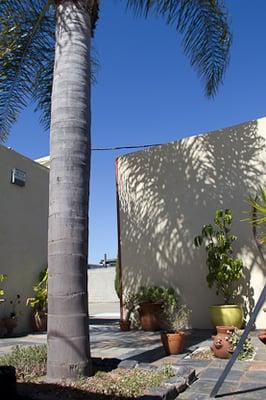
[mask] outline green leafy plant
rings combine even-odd
[[[128,293],[125,298],[124,305],[124,306],[126,310],[125,319],[127,321],[129,321],[132,314],[136,309],[138,305],[138,295],[135,293]]]
[[[255,351],[255,349],[251,342],[251,339],[248,337],[244,343],[242,347],[242,349],[239,355],[238,356],[238,360],[248,360],[253,358]],[[228,340],[231,343],[232,347],[232,352],[234,352],[238,344],[243,333],[243,330],[238,330],[240,329],[235,328],[234,332],[230,332]]]
[[[147,287],[141,286],[137,292],[132,292],[127,294],[124,303],[127,313],[125,319],[129,320],[132,313],[137,310],[140,305],[144,303],[154,303],[161,304],[162,312],[162,319],[164,322],[167,314],[168,316],[171,310],[177,310],[180,303],[179,297],[175,290],[172,288],[159,287],[155,286]]]
[[[146,389],[159,386],[166,380],[174,376],[173,368],[167,365],[159,369],[151,370],[145,370],[140,368],[128,369],[122,369],[118,368],[111,372],[98,372],[94,377],[87,379],[83,379],[81,388],[86,390],[91,393],[97,393],[98,397],[102,392],[106,396],[113,398],[119,397],[124,399],[127,398],[131,399],[138,398],[143,395]]]
[[[47,347],[47,346],[43,344],[43,345],[23,347],[17,346],[12,348],[11,352],[7,353],[7,354],[0,357],[0,365],[10,365],[16,367],[16,375],[19,380],[28,381],[32,379],[38,377],[46,375]]]
[[[207,255],[206,263],[208,268],[207,280],[209,288],[216,287],[216,295],[221,294],[223,297],[226,304],[228,304],[232,297],[237,294],[236,282],[240,279],[242,275],[243,263],[241,259],[235,258],[232,256],[233,252],[233,242],[238,238],[230,233],[233,219],[232,211],[228,209],[223,210],[219,209],[215,211],[214,226],[212,224],[204,225],[201,234],[194,238],[194,245],[199,248],[203,243],[206,249]]]
[[[179,301],[179,298],[177,294],[173,288],[169,288],[153,286],[149,287],[142,286],[136,294],[136,300],[138,304],[149,302],[156,303],[160,303],[162,304],[162,308],[172,307],[177,305]]]
[[[165,308],[164,313],[165,318],[164,323],[164,329],[168,331],[169,332],[174,332],[186,329],[188,328],[188,324],[190,316],[192,311],[191,310],[188,306],[184,304],[183,304],[178,305],[173,307],[168,308],[170,309]]]
[[[247,221],[251,223],[253,226],[254,230],[254,234],[259,244],[264,245],[266,245],[266,188],[261,187],[259,190],[259,194],[257,194],[254,198],[250,197],[248,200],[248,202],[252,209],[252,216],[242,221]],[[262,227],[262,232],[258,233],[257,231],[257,227]]]
[[[33,289],[35,293],[35,297],[29,298],[27,299],[26,304],[26,305],[36,309],[37,310],[43,310],[43,311],[47,310],[48,298],[48,273],[47,266],[39,275],[39,282],[35,285],[34,285]]]
[[[7,275],[5,274],[0,274],[0,282],[2,282],[6,280],[7,279]],[[0,288],[0,296],[3,296],[4,294],[5,293],[3,288]],[[4,301],[4,299],[0,298],[0,303]]]
[[[117,296],[120,300],[121,296],[121,287],[120,272],[120,268],[119,259],[117,256],[115,271],[115,276],[114,285]]]

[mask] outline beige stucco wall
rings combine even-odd
[[[192,326],[198,328],[210,328],[208,305],[220,303],[214,291],[208,288],[206,282],[205,249],[195,249],[193,245],[193,237],[199,233],[203,224],[211,222],[216,208],[232,208],[234,215],[233,231],[239,238],[235,246],[237,256],[243,257],[245,266],[245,278],[242,286],[243,302],[247,314],[257,299],[265,283],[266,268],[263,264],[255,245],[249,224],[239,221],[246,216],[242,213],[249,208],[246,202],[248,196],[255,193],[259,185],[266,184],[265,170],[266,158],[266,118],[209,133],[184,139],[179,141],[124,156],[118,159],[118,178],[120,209],[121,249],[121,259],[124,290],[135,290],[138,285],[159,285],[172,286],[179,290],[184,300],[192,309]],[[265,327],[265,316],[261,311],[256,322],[257,328]]]
[[[8,280],[1,285],[6,289],[6,297],[8,301],[5,304],[0,305],[0,317],[3,317],[10,309],[9,300],[15,298],[17,294],[21,294],[21,303],[16,309],[22,313],[18,319],[18,326],[15,333],[25,332],[30,328],[30,312],[29,308],[25,306],[26,298],[33,295],[32,287],[37,278],[40,271],[47,263],[47,230],[48,208],[48,189],[49,171],[48,169],[17,153],[0,145],[0,273],[4,273],[8,275]],[[10,183],[11,171],[14,167],[26,172],[27,176],[26,184],[23,188]]]
[[[105,268],[101,267],[97,268],[88,269],[88,285],[89,303],[115,303],[119,301],[115,291],[114,283],[115,279],[115,267],[109,267]]]

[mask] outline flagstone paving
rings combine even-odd
[[[256,350],[256,354],[253,361],[236,361],[218,393],[220,398],[227,400],[249,400],[266,399],[266,347],[260,341],[254,332],[251,339]],[[216,359],[212,360],[180,359],[180,356],[171,356],[167,357],[163,357],[152,363],[158,366],[164,364],[172,364],[193,367],[196,371],[196,375],[198,379],[184,392],[178,396],[178,400],[205,400],[210,399],[210,394],[214,386],[221,374],[228,360],[220,360]],[[204,346],[211,340],[200,342],[200,347]]]
[[[226,364],[227,360],[199,360],[187,358],[189,354],[198,348],[210,345],[212,332],[207,330],[195,330],[186,339],[186,347],[184,353],[174,356],[166,356],[161,345],[160,336],[158,332],[151,332],[137,331],[121,332],[119,328],[118,321],[112,320],[92,319],[90,323],[90,332],[91,352],[93,357],[106,358],[116,358],[122,360],[129,359],[141,362],[151,363],[157,366],[164,364],[185,365],[194,368],[198,379],[184,392],[177,397],[181,400],[205,400],[210,398],[209,395],[222,372]],[[230,400],[242,399],[247,400],[266,399],[266,347],[257,338],[254,333],[251,340],[256,349],[256,355],[253,361],[241,361],[236,362],[219,392],[222,398]],[[10,351],[13,346],[18,345],[24,346],[35,345],[46,343],[46,334],[31,334],[22,337],[6,338],[0,339],[0,356]]]

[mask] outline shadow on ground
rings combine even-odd
[[[109,395],[94,393],[72,387],[63,387],[59,385],[54,384],[42,383],[39,384],[35,383],[17,383],[17,389],[18,395],[17,400],[37,400],[41,399],[50,400],[65,400],[69,399],[74,400],[84,400],[82,399],[91,400],[121,400],[125,399],[130,400],[130,398],[121,397],[113,395]],[[9,400],[15,400],[14,398]]]

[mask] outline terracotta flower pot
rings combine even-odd
[[[213,342],[211,346],[210,347],[216,357],[222,359],[226,359],[230,358],[232,350],[232,346],[228,339],[229,339],[230,333],[234,332],[235,328],[232,326],[218,326],[216,327],[217,331],[217,335],[212,336]]]
[[[161,311],[162,309],[161,304],[155,303],[142,303],[139,308],[140,324],[143,330],[146,331],[155,331],[160,330],[161,326]]]
[[[121,332],[122,331],[130,331],[130,328],[131,322],[126,320],[120,320],[119,323]]]
[[[261,332],[258,334],[259,341],[260,339],[262,342],[262,343],[266,344],[266,330]]]
[[[178,331],[176,332],[162,332],[161,335],[161,340],[167,355],[173,355],[178,354],[183,352],[185,339],[185,333],[182,331]]]

